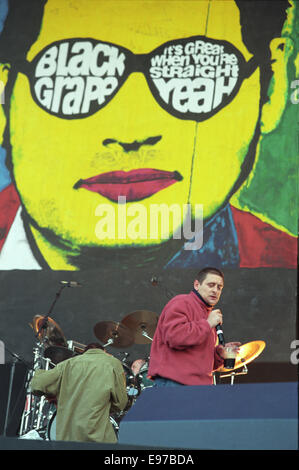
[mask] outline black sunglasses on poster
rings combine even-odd
[[[258,65],[254,57],[247,62],[239,50],[229,42],[200,36],[194,36],[187,38],[174,40],[163,44],[148,54],[135,54],[123,47],[89,38],[75,38],[62,40],[52,43],[38,53],[31,62],[25,61],[15,64],[16,70],[26,75],[29,79],[32,96],[37,105],[50,114],[65,119],[81,119],[92,115],[107,105],[132,73],[137,72],[143,73],[153,96],[159,105],[166,111],[177,118],[199,122],[208,119],[230,103],[238,92],[244,80],[252,75]]]

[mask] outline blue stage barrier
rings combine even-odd
[[[269,383],[201,386],[171,387],[154,387],[145,389],[120,423],[119,436],[119,444],[142,445],[182,449],[273,450],[298,450],[298,385],[295,381],[291,383]]]

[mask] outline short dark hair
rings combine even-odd
[[[290,0],[276,0],[273,2],[262,0],[234,0],[240,12],[240,25],[241,23],[243,41],[248,49],[253,55],[264,56],[269,54],[268,45],[271,40],[275,37],[279,37],[284,23],[287,18],[287,9],[291,7]],[[0,35],[0,61],[3,63],[13,61],[17,61],[25,58],[30,47],[37,39],[41,28],[44,9],[47,0],[9,0],[9,9],[2,33]]]
[[[270,54],[268,45],[273,38],[280,36],[284,23],[287,18],[287,10],[292,6],[289,0],[276,0],[273,2],[262,0],[234,0],[240,12],[240,16],[241,32],[244,43],[250,52],[259,58],[263,80],[261,78],[261,92],[262,102],[267,101],[267,89],[272,75],[272,71],[270,63]],[[8,0],[9,7],[7,16],[5,20],[3,29],[0,35],[0,62],[15,64],[25,59],[30,48],[38,38],[42,25],[43,16],[45,6],[48,0]],[[7,96],[10,96],[16,76],[17,70],[10,74],[9,84],[6,88]],[[9,100],[5,100],[4,109],[9,108]],[[271,9],[271,15],[268,14]]]
[[[8,13],[4,23],[4,27],[0,35],[0,60],[2,63],[9,62],[16,62],[24,59],[33,43],[37,40],[41,29],[45,5],[48,0],[8,0]]]
[[[94,342],[93,343],[89,343],[85,348],[83,352],[85,352],[91,349],[100,349],[104,350],[104,348],[100,343]]]
[[[224,282],[224,275],[222,271],[217,268],[213,267],[206,267],[199,271],[196,277],[196,281],[197,279],[201,285],[209,273],[214,274],[220,276],[223,280]]]

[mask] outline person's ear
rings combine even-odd
[[[193,286],[195,290],[197,290],[199,283],[199,281],[197,280],[195,280]]]
[[[3,135],[6,125],[6,121],[7,121],[4,109],[5,100],[9,99],[6,95],[5,91],[8,80],[10,68],[9,64],[1,64],[0,62],[0,145],[2,145],[3,141]]]
[[[271,54],[271,66],[273,73],[268,90],[268,96],[269,100],[262,106],[261,121],[261,130],[262,134],[267,134],[273,131],[278,125],[285,109],[289,94],[289,84],[287,67],[289,59],[293,51],[293,41],[289,38],[274,38],[271,42],[269,46]]]

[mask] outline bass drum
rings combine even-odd
[[[47,440],[54,441],[56,440],[56,416],[57,412],[56,410],[49,421],[47,428]],[[111,416],[110,417],[110,421],[113,427],[116,436],[118,436],[119,426],[119,425],[115,419]]]
[[[56,439],[56,417],[57,411],[55,411],[49,421],[47,428],[47,439],[51,441],[55,441]]]

